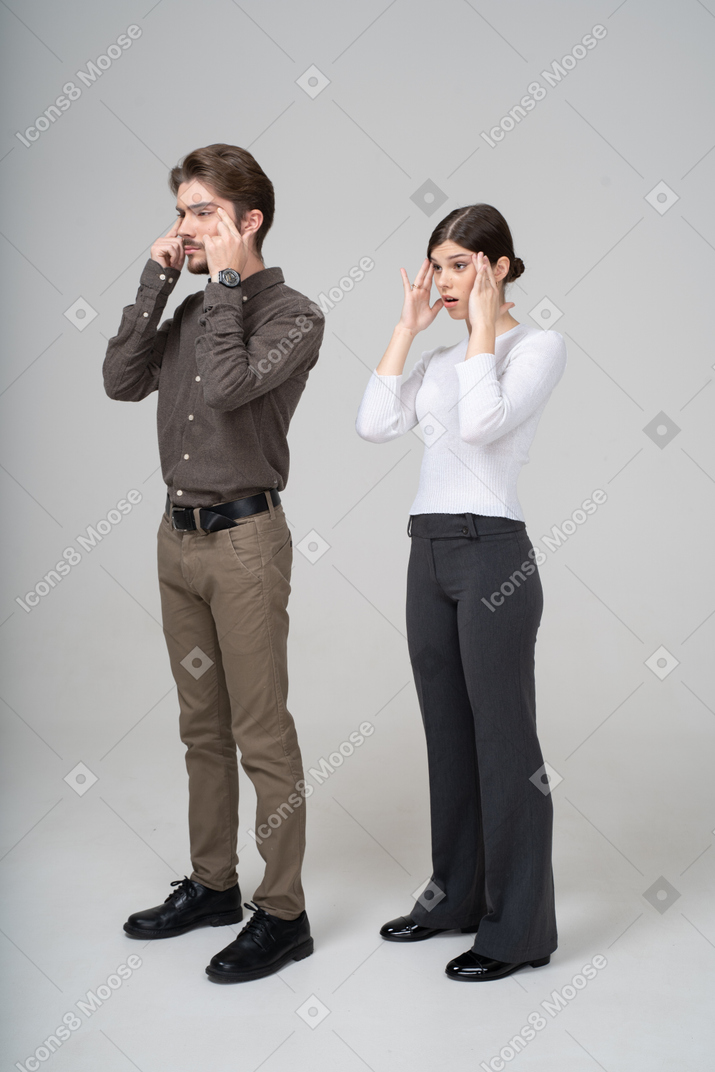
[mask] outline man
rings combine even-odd
[[[316,305],[286,285],[280,267],[266,268],[260,251],[274,214],[274,186],[248,151],[231,145],[215,144],[189,153],[169,175],[179,217],[166,235],[155,242],[143,270],[135,304],[125,307],[118,334],[109,343],[103,369],[105,389],[112,399],[135,402],[158,390],[158,437],[167,499],[158,534],[158,565],[164,630],[180,705],[180,736],[186,747],[192,875],[171,883],[177,887],[161,905],[131,915],[123,928],[130,937],[169,938],[201,925],[223,926],[243,919],[237,874],[238,778],[236,747],[257,794],[256,841],[265,865],[264,878],[254,895],[254,913],[235,941],[213,957],[206,971],[211,980],[229,982],[263,977],[314,951],[300,877],[305,841],[305,782],[294,722],[287,708],[287,643],[292,541],[279,495],[288,478],[289,454],[286,432],[322,342],[324,320]],[[210,275],[206,288],[181,301],[170,320],[159,321],[185,261],[190,273]]]

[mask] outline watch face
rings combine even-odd
[[[231,286],[236,286],[240,281],[240,275],[236,270],[228,269],[221,272],[220,275],[221,281]]]

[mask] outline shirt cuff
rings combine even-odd
[[[211,281],[205,285],[203,309],[205,313],[217,306],[227,306],[236,308],[242,310],[243,304],[243,293],[241,283],[234,287],[230,287],[215,281]]]
[[[140,280],[141,286],[168,296],[176,284],[180,275],[180,271],[162,266],[156,261],[150,258],[146,263],[142,272]]]

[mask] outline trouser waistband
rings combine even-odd
[[[484,535],[493,535],[524,530],[526,526],[524,521],[505,517],[467,513],[454,514],[448,513],[427,513],[423,514],[410,515],[407,528],[407,535],[428,538],[452,538],[468,536],[474,538]]]

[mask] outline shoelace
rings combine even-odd
[[[178,888],[172,891],[168,897],[166,898],[164,904],[183,893],[190,897],[195,896],[195,888],[192,881],[185,875],[184,878],[180,880],[174,880],[169,884],[172,886],[177,886]]]
[[[263,951],[267,948],[265,939],[271,937],[270,918],[264,910],[251,902],[244,902],[244,907],[254,912],[251,917],[239,933],[249,935],[259,946]]]

